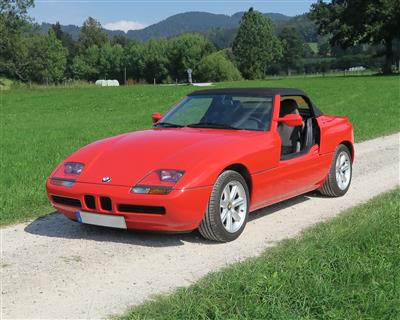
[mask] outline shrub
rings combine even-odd
[[[13,81],[9,79],[0,77],[0,91],[7,90],[9,90],[12,86],[13,85]]]
[[[223,52],[219,51],[211,54],[203,58],[200,62],[198,69],[198,73],[197,78],[202,81],[212,81],[216,82],[223,81],[233,81],[243,79],[239,71],[235,66],[226,56]]]

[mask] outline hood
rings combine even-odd
[[[85,167],[77,181],[88,183],[102,183],[102,178],[106,176],[112,177],[109,185],[132,186],[139,182],[142,178],[153,170],[162,169],[178,169],[186,171],[205,161],[210,161],[210,156],[227,150],[233,150],[232,145],[259,133],[260,132],[210,129],[186,128],[177,129],[151,129],[129,133],[98,141],[83,148],[72,155],[67,160],[85,163]]]

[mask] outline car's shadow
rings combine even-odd
[[[133,230],[124,230],[87,225],[74,222],[68,219],[60,213],[54,212],[33,221],[26,226],[24,230],[29,233],[42,236],[51,237],[73,239],[83,239],[87,240],[112,242],[151,247],[159,247],[178,246],[182,245],[186,242],[212,244],[213,242],[203,239],[197,231],[186,233],[171,233],[149,232]],[[314,193],[309,193],[291,199],[256,211],[250,214],[250,221],[266,216],[278,211],[308,200],[313,197],[318,196]]]

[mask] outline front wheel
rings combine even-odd
[[[336,197],[343,196],[349,189],[352,177],[352,164],[351,155],[349,149],[345,145],[341,144],[337,147],[334,155],[329,173],[327,178],[323,186],[319,190],[323,195],[332,197]]]
[[[249,194],[248,187],[243,177],[235,171],[227,170],[220,175],[214,185],[211,194],[207,210],[203,219],[199,227],[199,231],[203,237],[214,241],[225,242],[231,241],[237,238],[243,231],[247,222],[249,207]]]

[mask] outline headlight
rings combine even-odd
[[[66,174],[70,174],[79,175],[82,171],[84,168],[84,164],[77,162],[66,162],[64,165],[64,173]]]
[[[138,184],[131,188],[131,193],[144,194],[169,194],[175,185],[181,178],[184,174],[184,171],[180,170],[162,169],[152,172],[143,178]]]
[[[176,170],[159,170],[158,173],[161,181],[174,182],[178,182],[183,175],[184,173],[184,171]]]
[[[84,164],[83,163],[75,162],[66,162],[61,166],[59,167],[51,178],[50,181],[51,184],[59,186],[70,187],[74,186],[76,180],[75,178],[79,175],[80,175],[84,168]]]

